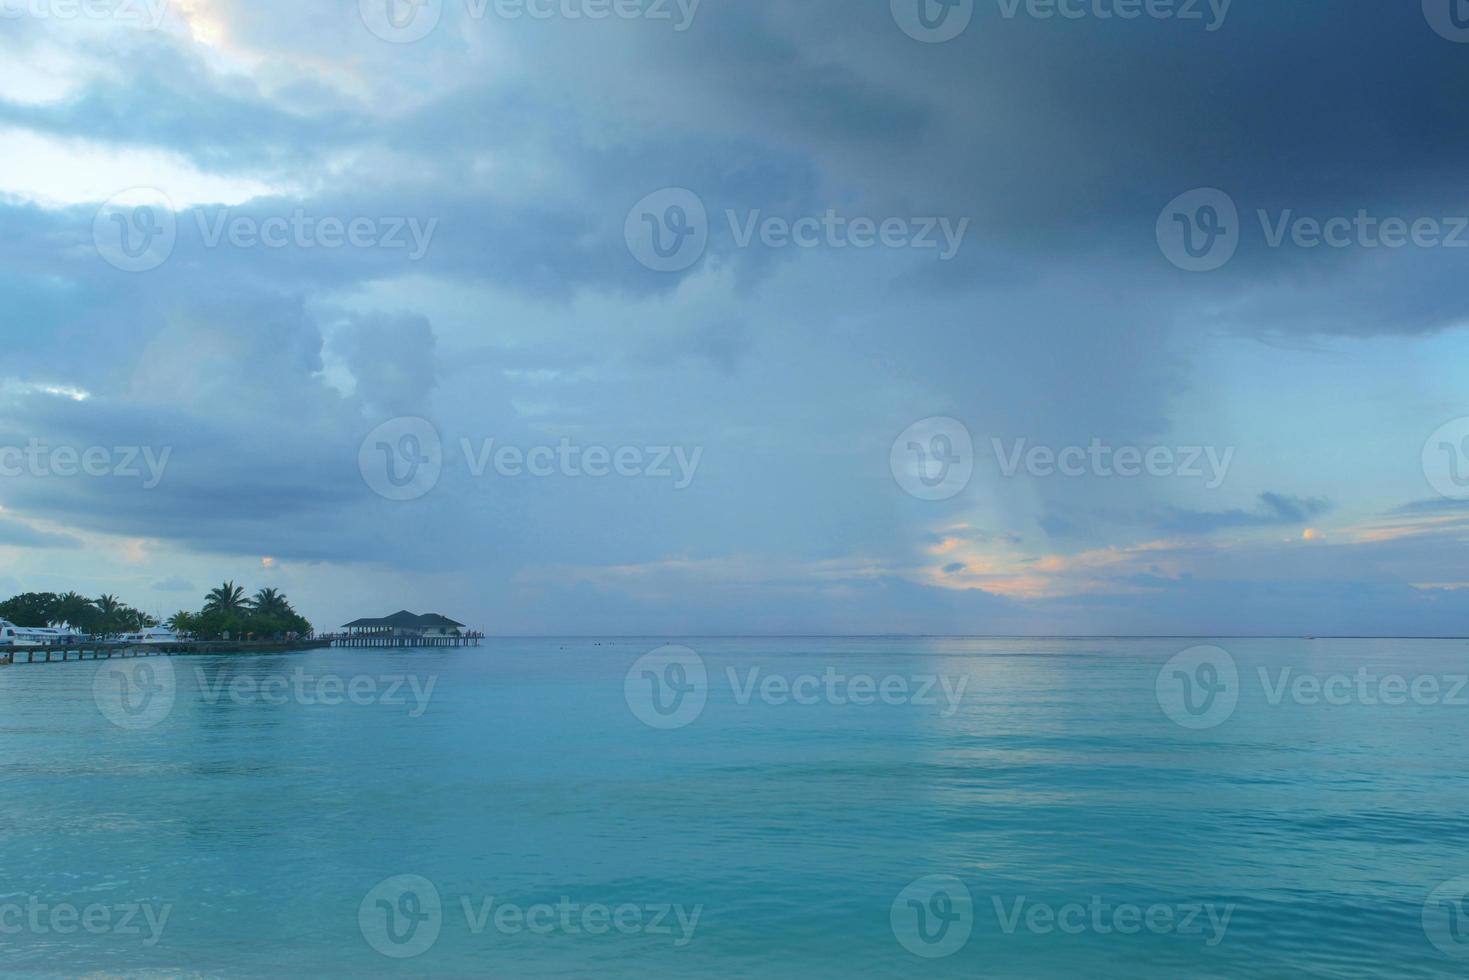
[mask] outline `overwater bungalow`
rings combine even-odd
[[[436,613],[418,615],[404,610],[387,617],[358,619],[341,627],[349,637],[389,637],[405,639],[427,639],[461,637],[466,627],[462,624]]]

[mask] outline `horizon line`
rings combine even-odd
[[[1132,640],[1250,639],[1326,640],[1332,639],[1431,640],[1469,640],[1469,635],[1311,634],[1070,634],[960,634],[884,633],[862,634],[717,634],[695,633],[665,634],[644,633],[622,634],[502,634],[484,633],[484,639],[971,639],[994,640]]]

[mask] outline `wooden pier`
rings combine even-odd
[[[57,663],[168,656],[200,656],[237,653],[282,653],[327,648],[331,643],[323,638],[288,641],[187,641],[151,644],[141,644],[116,641],[70,645],[0,647],[0,658],[13,657],[11,665],[18,666],[48,663]]]
[[[280,653],[329,648],[397,649],[461,647],[481,646],[484,633],[471,632],[456,636],[397,636],[385,634],[329,634],[293,641],[186,641],[150,644],[141,644],[116,641],[63,645],[0,647],[0,666],[5,666],[4,657],[11,656],[13,666],[167,656],[200,656],[224,654]]]
[[[167,650],[160,646],[149,646],[99,644],[87,646],[59,646],[7,648],[0,652],[0,659],[9,656],[13,658],[11,666],[45,663],[94,660],[107,660],[119,658],[152,657],[174,655],[173,651]]]
[[[358,633],[330,634],[321,638],[328,640],[333,647],[340,648],[393,649],[435,648],[481,646],[484,637],[484,633],[473,632],[455,636],[401,636],[384,633]]]

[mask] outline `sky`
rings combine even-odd
[[[221,580],[281,588],[319,629],[407,607],[506,635],[914,634],[1463,635],[1469,631],[1469,102],[1469,24],[1452,0],[861,0],[0,0],[0,591],[106,591],[155,614],[195,608]]]

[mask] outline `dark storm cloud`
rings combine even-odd
[[[963,422],[984,458],[991,438],[1049,444],[1243,444],[1263,434],[1213,419],[1203,350],[1216,332],[1425,335],[1457,320],[1469,296],[1459,251],[1271,246],[1258,215],[1408,217],[1469,214],[1458,180],[1469,151],[1469,49],[1438,38],[1415,3],[1236,1],[1219,31],[1175,21],[1034,20],[981,1],[969,31],[945,45],[919,45],[895,27],[886,2],[708,3],[685,34],[609,23],[600,31],[463,22],[449,3],[442,28],[420,45],[388,45],[366,34],[351,3],[216,2],[221,48],[163,35],[107,50],[82,44],[95,65],[60,102],[0,96],[0,126],[159,155],[161,190],[190,166],[269,189],[237,207],[180,202],[178,243],[162,268],[130,275],[105,264],[91,241],[96,207],[71,187],[64,206],[0,199],[0,333],[7,344],[0,378],[87,389],[89,402],[30,394],[2,407],[0,435],[173,448],[167,478],[151,490],[99,481],[23,480],[0,488],[0,504],[77,528],[170,542],[190,551],[383,566],[504,584],[529,565],[670,566],[655,595],[546,577],[508,604],[522,629],[592,630],[857,632],[1073,629],[1136,622],[1136,594],[1026,602],[917,584],[882,573],[708,585],[683,579],[679,562],[741,558],[774,566],[864,558],[904,568],[922,546],[955,537],[975,547],[977,560],[943,561],[955,578],[997,551],[1124,546],[1139,533],[1247,531],[1299,525],[1330,513],[1324,499],[1257,492],[1269,486],[1323,492],[1296,472],[1265,472],[1222,505],[1153,482],[999,479],[983,458],[967,493],[939,506],[905,497],[887,470],[892,439],[914,421],[943,413]],[[1448,615],[1462,600],[1406,584],[1455,581],[1453,550],[1424,544],[1272,557],[1268,582],[1201,542],[1188,561],[1213,575],[1145,570],[1127,583],[1162,597],[1145,629],[1224,621],[1244,608],[1277,625],[1304,602],[1358,625]],[[470,475],[459,439],[533,445],[569,434],[605,444],[679,443],[708,451],[699,482],[679,495],[650,482],[500,481]],[[847,216],[970,219],[962,250],[947,263],[907,251],[741,247],[725,212],[793,219],[833,209]],[[356,464],[364,435],[392,413],[423,414],[442,431],[446,471],[432,497],[401,506],[371,495]],[[1190,275],[1169,264],[1154,238],[1158,213],[1174,195],[1204,185],[1228,192],[1241,214],[1239,254],[1219,271]],[[696,191],[711,217],[704,260],[676,275],[641,268],[622,241],[629,208],[647,193],[675,185]],[[312,219],[418,219],[425,248],[240,245],[207,237],[237,219],[256,229],[300,212]]]
[[[633,200],[658,186],[688,186],[705,196],[714,219],[710,255],[755,271],[783,258],[731,247],[720,214],[726,208],[798,215],[836,205],[881,214],[936,214],[973,219],[974,239],[956,264],[922,269],[928,287],[961,289],[994,275],[998,260],[1023,282],[1054,266],[1111,257],[1119,285],[1154,291],[1177,310],[1233,308],[1232,326],[1276,331],[1415,332],[1439,328],[1463,314],[1467,297],[1456,254],[1446,250],[1370,255],[1359,249],[1269,248],[1257,211],[1328,219],[1367,210],[1379,219],[1469,214],[1457,177],[1469,146],[1469,107],[1452,95],[1469,82],[1469,59],[1431,30],[1416,6],[1303,0],[1287,8],[1236,2],[1219,31],[1169,20],[1114,21],[1006,18],[997,3],[980,3],[971,29],[945,46],[917,45],[895,28],[884,5],[816,4],[796,14],[766,3],[710,8],[693,31],[515,36],[544,69],[542,81],[453,79],[455,48],[439,46],[451,59],[414,112],[383,113],[347,96],[300,98],[316,111],[286,110],[241,80],[225,82],[161,40],[118,59],[130,85],[100,80],[60,106],[8,105],[0,118],[42,131],[169,147],[221,173],[376,148],[419,157],[416,172],[357,171],[355,194],[313,194],[311,210],[340,217],[398,214],[441,219],[427,271],[548,292],[619,283],[638,292],[676,285],[635,266],[621,248],[621,221]],[[1162,259],[1152,225],[1171,196],[1198,186],[1219,187],[1236,200],[1245,240],[1233,264],[1207,277],[1183,277]],[[570,182],[537,200],[487,202],[441,176],[462,173],[478,153],[552,146]],[[391,274],[394,254],[191,253],[185,244],[180,263],[226,261],[295,283]],[[293,48],[308,16],[283,9],[249,23],[248,34]],[[253,203],[247,213],[262,217],[292,206],[285,200]],[[991,260],[985,248],[1000,242],[1006,254]]]
[[[21,522],[5,518],[0,518],[0,546],[13,546],[43,549],[73,549],[82,547],[82,542],[71,535],[53,533],[40,531]]]
[[[1163,530],[1187,533],[1207,533],[1225,529],[1286,526],[1301,526],[1329,512],[1332,506],[1329,501],[1318,499],[1306,499],[1270,492],[1260,494],[1258,507],[1251,511],[1235,509],[1219,512],[1194,511],[1172,508],[1160,524]]]

